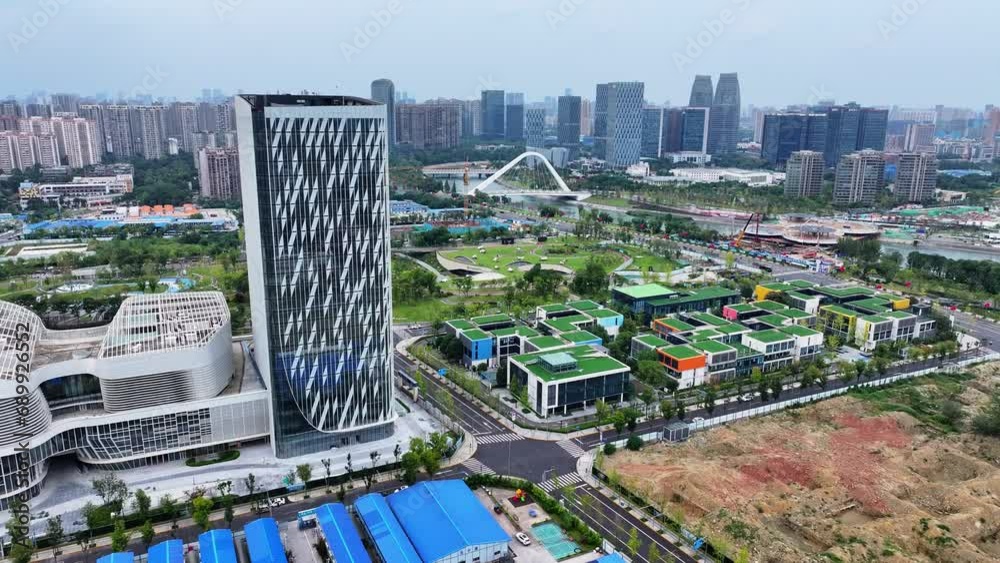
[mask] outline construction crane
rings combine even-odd
[[[739,232],[733,242],[732,246],[735,248],[740,248],[743,239],[746,234],[748,228],[750,224],[753,220],[756,215],[755,213],[751,213],[751,214],[742,230]]]

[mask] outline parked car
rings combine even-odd
[[[493,511],[497,514],[501,514],[502,512],[502,507],[498,504],[494,504],[493,509]]]
[[[741,399],[742,401],[747,402],[753,401],[755,397],[753,393],[747,393],[743,395],[742,394]]]
[[[702,417],[695,417],[691,420],[693,424],[701,423],[705,421],[706,420]]]
[[[515,537],[521,545],[527,546],[531,545],[531,541],[529,537],[525,533],[521,532],[516,532]]]

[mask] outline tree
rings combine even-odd
[[[177,520],[179,515],[179,508],[176,502],[169,494],[164,494],[159,501],[159,507],[161,511],[171,522],[172,528],[175,529]]]
[[[783,389],[783,379],[780,374],[774,374],[767,378],[767,383],[769,387],[771,395],[776,399],[778,399]]]
[[[401,479],[404,483],[411,484],[415,483],[421,467],[421,461],[419,456],[413,452],[407,452],[401,456],[401,464],[402,472]]]
[[[364,483],[366,492],[370,492],[372,486],[376,477],[375,466],[376,468],[377,463],[381,456],[380,452],[373,451],[369,454],[371,461],[370,471],[364,475]]]
[[[651,543],[647,552],[647,558],[648,563],[662,563],[662,555],[657,545],[654,541],[653,543]]]
[[[244,480],[244,485],[247,491],[251,506],[252,511],[256,512],[257,508],[256,491],[256,476],[252,473],[248,473],[247,477]]]
[[[942,402],[940,407],[941,415],[954,427],[959,428],[965,415],[962,404],[952,399],[949,399]]]
[[[702,406],[710,416],[713,413],[717,396],[715,386],[709,386],[704,392],[702,398]]]
[[[115,520],[113,531],[111,535],[111,547],[114,552],[120,552],[125,551],[131,538],[131,533],[126,530],[124,519],[119,518]]]
[[[869,366],[867,361],[863,360],[856,360],[854,363],[854,377],[859,380],[866,375],[869,371]]]
[[[298,464],[295,469],[296,474],[300,481],[305,485],[311,480],[312,476],[312,467],[308,464]]]
[[[888,372],[888,370],[891,364],[890,360],[884,356],[876,356],[873,361],[874,372],[878,374],[880,378],[884,378]]]
[[[141,540],[147,552],[151,544],[155,537],[155,530],[151,521],[147,519],[144,522],[139,531]]]
[[[608,442],[603,447],[603,452],[606,456],[610,456],[614,454],[617,449],[614,443]]]
[[[329,486],[329,480],[331,476],[331,466],[332,460],[328,458],[323,458],[321,462],[324,468],[324,481],[325,491],[328,495],[331,492]]]
[[[149,512],[151,507],[152,501],[148,494],[143,489],[137,489],[134,495],[133,506],[140,518],[144,520],[149,517]]]
[[[113,512],[121,513],[125,500],[127,500],[129,493],[126,483],[114,473],[105,473],[100,477],[96,478],[91,481],[91,485],[95,493],[101,498],[103,505],[109,508]]]
[[[603,423],[607,422],[612,410],[603,399],[598,399],[595,403],[596,416],[598,423],[604,424]]]
[[[628,438],[626,445],[626,449],[633,451],[638,451],[642,448],[643,444],[643,440],[638,436],[633,435]]]
[[[608,283],[608,276],[603,266],[592,256],[587,261],[582,269],[578,270],[571,284],[571,289],[580,296],[587,297],[600,297],[607,291]]]
[[[346,479],[349,483],[352,479],[353,475],[353,466],[352,457],[351,453],[348,453],[346,458],[345,471],[346,475]]]
[[[200,496],[192,499],[192,518],[195,522],[203,531],[208,531],[210,524],[210,514],[214,504],[211,498]]]
[[[660,403],[660,411],[661,415],[665,421],[669,422],[669,420],[673,418],[676,412],[676,409],[674,404],[671,400],[667,399],[663,399]]]
[[[684,420],[686,413],[686,406],[684,402],[679,400],[675,400],[675,404],[677,416],[678,420]]]
[[[620,436],[624,430],[626,426],[627,422],[624,412],[621,410],[616,410],[612,416],[612,423],[615,430],[618,436]]]
[[[61,515],[57,515],[49,518],[46,522],[46,535],[52,540],[55,545],[61,544],[65,535]]]
[[[473,285],[473,281],[471,277],[465,276],[459,276],[454,279],[454,283],[457,288],[461,291],[463,295],[468,296],[471,291]]]
[[[630,530],[628,539],[626,543],[627,550],[633,559],[635,559],[638,553],[640,547],[640,543],[637,528],[634,527]]]

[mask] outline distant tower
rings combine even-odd
[[[806,150],[793,152],[787,162],[786,169],[786,179],[784,189],[784,196],[794,198],[818,196],[822,190],[824,168],[825,170],[823,152]]]
[[[710,154],[725,154],[735,152],[739,133],[740,103],[740,89],[737,73],[721,73],[719,79],[713,100],[710,118],[708,148]]]
[[[713,88],[711,75],[697,75],[692,85],[689,103],[688,105],[692,107],[711,107],[713,99]]]
[[[388,145],[393,146],[397,143],[396,136],[395,94],[394,84],[390,79],[375,79],[371,84],[371,99],[386,106]]]

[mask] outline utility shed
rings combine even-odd
[[[326,540],[330,552],[337,563],[372,563],[371,559],[365,549],[360,535],[344,505],[340,503],[327,503],[317,509],[317,520]]]
[[[364,526],[367,533],[384,563],[422,563],[416,551],[382,494],[372,493],[361,497],[355,502],[354,507]]]
[[[387,502],[424,563],[475,561],[479,563],[489,563],[507,556],[509,537],[465,483],[460,480],[423,481],[388,497]]]
[[[201,563],[237,563],[237,558],[235,550],[233,535],[231,531],[227,529],[215,529],[203,533],[199,535],[198,539]]]
[[[278,526],[274,518],[261,518],[248,523],[244,529],[251,563],[288,563],[283,544],[281,540]]]
[[[148,563],[184,563],[183,542],[178,539],[173,539],[158,543],[150,547],[148,551]]]

